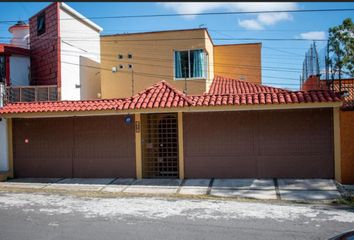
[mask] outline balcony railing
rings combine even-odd
[[[340,88],[339,83],[339,81],[337,80],[332,83],[330,87],[330,89],[335,91],[337,92],[341,91],[342,92],[343,100],[343,106],[342,108],[346,110],[354,110],[354,79],[342,79],[341,86]]]
[[[28,102],[49,101],[54,101],[58,100],[57,86],[55,85],[43,85],[39,86],[16,86],[6,87],[5,100],[6,103],[23,102]]]

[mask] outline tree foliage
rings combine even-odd
[[[329,29],[329,50],[332,56],[330,60],[331,65],[332,65],[334,70],[339,73],[343,72],[353,77],[354,77],[354,24],[351,18],[346,18],[340,25],[333,27]]]

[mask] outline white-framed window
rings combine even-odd
[[[180,80],[187,79],[203,79],[207,78],[208,60],[208,56],[206,52],[202,49],[193,49],[195,50],[190,50],[174,51],[174,79],[177,80],[182,79]]]

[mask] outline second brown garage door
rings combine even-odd
[[[276,177],[287,178],[334,178],[332,113],[331,109],[317,109],[313,110],[253,111],[208,113],[184,113],[184,142],[185,174],[186,178],[272,178]]]
[[[125,124],[123,116],[107,116],[103,117],[52,118],[30,119],[14,119],[14,165],[15,177],[135,177],[135,159],[134,128],[133,124],[129,125]]]

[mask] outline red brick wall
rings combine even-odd
[[[308,79],[306,79],[301,87],[301,90],[307,91],[312,90],[328,90],[327,85],[326,87],[326,82],[320,80],[320,78],[318,76],[312,75],[313,76],[309,76]]]
[[[354,184],[354,148],[353,144],[354,126],[354,111],[340,111],[340,124],[341,146],[341,164],[342,184]]]
[[[60,77],[59,64],[60,54],[59,27],[59,23],[58,19],[59,15],[59,3],[53,3],[32,17],[31,17],[29,21],[30,29],[30,40],[31,62],[31,81],[33,85],[60,85]],[[45,11],[45,32],[37,37],[37,16],[43,13]]]

